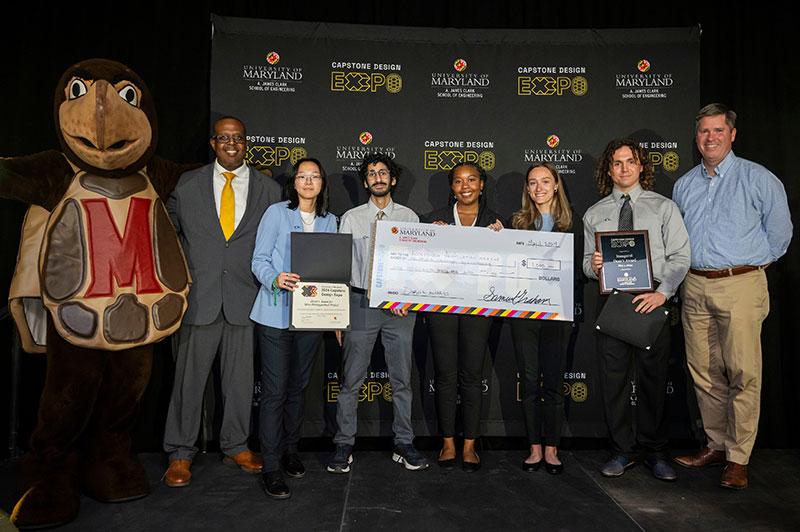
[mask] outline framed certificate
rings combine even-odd
[[[351,234],[325,233],[299,233],[291,233],[291,258],[292,270],[300,276],[301,282],[297,283],[290,297],[290,318],[289,329],[294,330],[350,330],[350,293],[349,282],[351,274],[352,246],[352,238]]]
[[[649,292],[655,289],[653,278],[648,231],[613,231],[611,232],[596,232],[595,237],[597,250],[601,252],[603,259],[603,266],[599,274],[600,294],[610,294],[614,289],[627,292]]]
[[[348,330],[350,326],[349,286],[344,283],[298,282],[291,295],[290,316],[290,330],[315,330],[319,331],[334,330]]]

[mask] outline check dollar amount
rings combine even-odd
[[[535,319],[548,319],[569,321],[573,320],[573,235],[568,233],[528,231],[506,229],[496,232],[488,228],[451,226],[389,221],[379,221],[376,225],[370,292],[370,306],[385,309],[398,308],[419,311]]]

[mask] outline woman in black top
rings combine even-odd
[[[510,323],[516,359],[521,380],[522,403],[531,455],[521,464],[524,471],[537,471],[544,460],[547,473],[560,474],[564,467],[557,455],[564,416],[562,382],[566,359],[564,347],[570,324],[562,322],[547,322],[531,319],[511,319]],[[573,224],[573,216],[561,179],[555,167],[549,163],[538,163],[528,169],[522,193],[522,208],[513,215],[510,225],[515,229],[543,231],[571,231]],[[551,342],[540,346],[540,337],[544,333]]]
[[[482,393],[481,386],[483,366],[492,319],[487,317],[438,313],[428,313],[427,319],[436,373],[437,406],[440,428],[443,438],[443,447],[438,458],[438,464],[448,469],[454,467],[457,455],[454,441],[457,393],[460,387],[462,408],[464,443],[462,454],[462,468],[466,471],[477,471],[480,467],[480,459],[475,450],[475,441],[479,431]],[[472,163],[460,163],[451,170],[448,176],[450,187],[455,199],[454,205],[434,212],[423,218],[427,222],[442,225],[489,227],[496,231],[503,227],[497,215],[487,207],[482,199],[487,174],[479,165]]]

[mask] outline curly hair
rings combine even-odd
[[[532,200],[528,188],[528,177],[533,169],[540,168],[546,169],[552,176],[557,187],[553,200],[551,212],[554,220],[554,229],[561,232],[570,230],[572,226],[572,216],[571,207],[565,191],[564,184],[555,166],[548,162],[542,162],[531,165],[526,171],[522,192],[522,207],[512,215],[512,227],[516,229],[532,229],[537,230],[541,228],[541,221],[542,217],[536,205]]]
[[[600,196],[604,197],[611,193],[613,189],[613,182],[610,175],[611,167],[613,163],[613,155],[619,148],[628,147],[631,151],[635,160],[642,165],[642,171],[640,175],[639,183],[642,189],[647,190],[653,190],[655,183],[654,171],[652,163],[637,142],[629,138],[623,139],[615,139],[608,143],[602,155],[599,159],[595,171],[595,179]]]
[[[461,167],[468,166],[474,168],[478,172],[480,180],[485,183],[487,180],[487,174],[485,170],[477,163],[464,161],[458,163],[451,168],[448,174],[448,183],[451,187],[457,169]]]
[[[390,174],[390,176],[394,181],[393,186],[390,181],[390,192],[393,192],[399,182],[399,177],[402,171],[399,165],[396,164],[392,158],[387,155],[382,153],[375,152],[366,155],[363,160],[359,168],[359,174],[364,185],[367,186],[367,180],[368,166],[379,163],[383,163],[387,168]]]

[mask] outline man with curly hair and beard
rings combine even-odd
[[[429,467],[428,460],[414,448],[411,415],[413,395],[411,386],[412,342],[415,316],[402,309],[384,310],[370,307],[366,291],[369,287],[369,267],[373,225],[380,220],[410,222],[419,222],[419,217],[411,209],[393,201],[392,193],[397,185],[401,170],[390,156],[378,152],[366,155],[359,168],[362,184],[369,194],[368,202],[344,212],[338,232],[351,234],[353,246],[350,304],[351,329],[343,334],[337,330],[337,339],[343,347],[342,373],[340,377],[341,388],[337,400],[337,431],[333,440],[336,448],[327,465],[327,472],[341,474],[350,472],[357,429],[358,396],[368,370],[375,342],[380,334],[392,390],[393,426],[395,445],[392,459],[409,470],[423,470]]]
[[[677,206],[673,201],[653,191],[654,178],[652,165],[639,145],[631,139],[620,139],[609,142],[599,161],[595,174],[598,190],[603,199],[588,209],[584,217],[584,250],[583,269],[587,277],[597,279],[603,267],[603,258],[595,243],[595,233],[599,231],[621,231],[644,230],[648,232],[655,290],[633,297],[636,312],[649,313],[663,306],[678,288],[689,268],[690,250],[688,235]],[[664,420],[664,407],[670,346],[668,325],[666,322],[651,349],[641,349],[598,331],[598,349],[604,407],[613,456],[600,470],[605,477],[618,477],[643,458],[646,465],[657,479],[671,481],[676,479],[676,473],[667,460],[667,438]],[[631,368],[635,368],[637,406],[630,405],[629,374]],[[598,307],[602,308],[607,298],[602,295]]]

